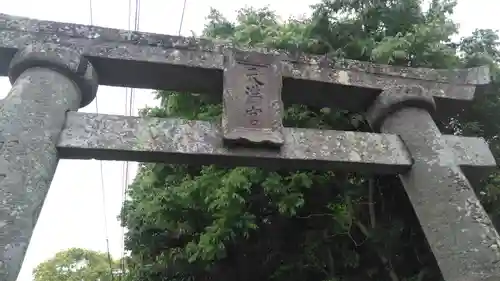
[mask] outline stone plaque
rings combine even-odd
[[[253,52],[247,52],[231,50],[226,52],[224,57],[225,61],[224,77],[223,110],[222,126],[224,135],[224,141],[229,144],[273,146],[280,147],[284,142],[282,131],[283,104],[281,99],[282,77],[282,69],[280,60],[277,56]]]

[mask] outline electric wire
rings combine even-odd
[[[122,210],[125,202],[126,190],[126,188],[128,184],[128,180],[126,177],[127,172],[126,172],[128,168],[126,164],[128,162],[123,162],[122,165],[122,181],[121,198],[121,202]],[[124,228],[122,225],[121,229],[120,240],[120,251],[121,249],[120,258],[120,268],[123,276],[125,269],[124,257],[125,253]],[[127,115],[128,105],[128,101],[129,89],[125,87],[125,100],[124,115]],[[131,2],[130,0],[128,1]]]
[[[184,0],[183,2],[183,6],[181,16],[178,32],[179,37],[180,35],[182,30],[183,20],[184,22],[184,17],[186,9],[186,6],[187,0]]]
[[[133,114],[135,99],[135,88],[125,88],[125,114],[130,116]],[[129,183],[129,162],[125,161],[123,165],[122,174],[122,210],[124,206]],[[135,0],[134,26],[133,31],[138,31],[140,26],[140,0]],[[122,227],[121,232],[122,250],[121,254],[120,265],[122,273],[122,277],[125,272],[125,263],[124,259],[125,255],[125,240],[124,242],[125,235],[124,230],[126,228]],[[129,0],[128,7],[128,27],[129,33],[128,35],[130,40],[132,33],[131,23],[132,5],[132,0]],[[178,35],[182,34],[181,33],[182,29],[186,7],[187,0],[183,0],[183,6],[179,26]]]
[[[131,116],[133,114],[135,99],[135,88],[125,88],[125,115]],[[125,203],[125,199],[129,184],[129,162],[125,161],[123,165],[122,174],[122,210]],[[122,277],[125,272],[125,259],[124,261],[125,253],[125,229],[126,228],[122,227],[121,232],[121,254],[120,265],[122,273]],[[138,31],[140,26],[140,0],[135,0],[134,26],[133,31]],[[128,27],[129,33],[128,35],[130,40],[132,33],[131,23],[132,5],[132,0],[129,0],[128,7]],[[187,0],[183,0],[183,6],[179,26],[178,35],[181,34],[184,18],[186,7]]]
[[[135,88],[125,88],[125,115],[131,116],[133,114],[135,99]],[[123,164],[122,175],[122,209],[124,208],[125,200],[126,195],[129,183],[129,162],[125,161]],[[121,251],[120,266],[122,273],[122,277],[125,272],[125,240],[125,229],[126,228],[122,227],[121,232]],[[135,0],[134,26],[133,30],[138,32],[140,23],[140,0]],[[128,11],[128,21],[129,39],[131,38],[132,32],[131,24],[132,6],[132,2],[133,1],[129,0]]]
[[[100,159],[100,180],[102,199],[102,203],[104,219],[104,227],[105,237],[107,252],[108,261],[109,265],[111,280],[113,280],[113,265],[112,258],[110,252],[109,242],[108,227],[107,217],[106,210],[106,200],[104,184],[103,162]],[[93,26],[93,11],[92,0],[89,0],[89,15],[90,25]],[[98,101],[98,97],[96,95],[95,99],[95,103],[96,113],[99,113]]]
[[[89,0],[89,19],[91,27],[93,24],[93,14],[92,10],[93,12],[92,5],[92,0]]]

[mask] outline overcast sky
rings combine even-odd
[[[89,160],[61,160],[33,235],[23,267],[17,281],[32,281],[31,272],[36,265],[53,256],[59,251],[73,247],[85,248],[100,251],[106,251],[104,213],[102,201],[100,167],[99,161]],[[261,8],[271,2],[270,7],[278,12],[281,17],[286,18],[307,13],[309,5],[319,0],[303,0],[299,1],[281,0],[187,0],[187,4],[182,31],[182,35],[191,35],[191,31],[200,34],[210,7],[218,8],[228,19],[234,19],[236,10],[247,5]],[[39,19],[86,24],[90,24],[89,0],[0,0],[0,13],[29,17]],[[103,168],[107,223],[111,254],[118,259],[122,254],[122,232],[117,217],[122,203],[121,192],[122,188],[123,164],[117,161],[112,162],[104,161]],[[176,34],[179,27],[183,0],[142,0],[140,7],[140,31],[168,34]],[[461,35],[467,35],[476,28],[487,28],[500,29],[500,20],[498,16],[500,0],[460,0],[454,17],[461,26],[460,31]],[[93,23],[98,26],[127,29],[129,21],[128,0],[93,0]],[[125,114],[125,88],[100,86],[97,97],[99,113],[112,114]],[[147,105],[152,106],[156,105],[150,90],[137,90],[135,96],[135,107],[133,115],[137,115],[137,110]],[[11,86],[5,77],[0,77],[0,99],[6,96]],[[87,112],[96,112],[95,101],[80,111]],[[133,163],[129,173],[133,178],[137,166]]]

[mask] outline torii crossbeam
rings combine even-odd
[[[228,44],[201,39],[144,33],[82,25],[35,20],[0,14],[0,75],[8,75],[14,86],[0,106],[0,199],[0,280],[12,281],[16,279],[46,194],[60,158],[116,160],[237,166],[255,166],[265,168],[318,169],[335,169],[378,174],[399,174],[403,184],[446,281],[500,280],[500,238],[469,184],[497,166],[484,139],[441,135],[433,119],[446,117],[472,100],[477,89],[490,82],[488,67],[454,70],[393,67],[356,61],[332,61],[326,57],[285,53],[272,50],[240,50]],[[90,103],[95,97],[98,84],[105,85],[185,91],[211,95],[224,103],[223,124],[175,119],[145,118],[77,113],[78,109]],[[369,133],[293,128],[282,128],[283,107],[292,102],[325,107],[334,106],[365,113],[374,130],[384,133]]]

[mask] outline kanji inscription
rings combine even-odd
[[[282,133],[282,120],[283,104],[281,98],[282,79],[281,72],[281,61],[275,56],[258,53],[237,51],[233,50],[225,54],[224,87],[224,110],[222,122],[225,142],[232,144],[248,144],[280,146],[285,142]]]

